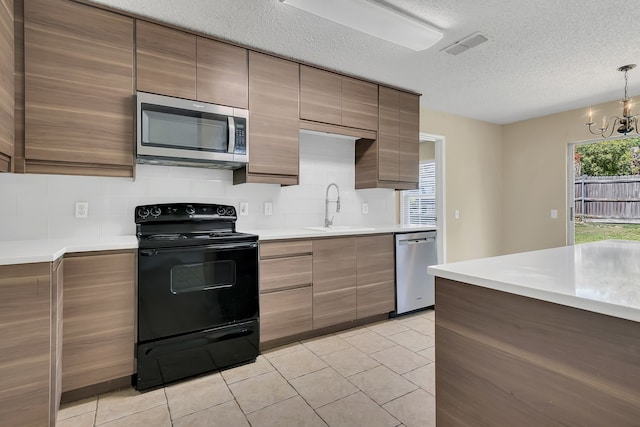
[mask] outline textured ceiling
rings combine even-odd
[[[500,124],[504,124],[622,98],[624,82],[622,73],[616,71],[617,67],[630,63],[640,63],[640,37],[637,29],[640,22],[640,8],[634,4],[607,0],[377,0],[423,20],[444,32],[444,37],[430,49],[417,52],[383,41],[304,12],[276,0],[91,0],[97,2],[269,52],[422,93],[422,105],[433,109]],[[449,55],[439,50],[477,31],[483,32],[489,41],[458,56]],[[640,94],[640,67],[628,73],[630,95]]]

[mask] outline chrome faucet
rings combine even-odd
[[[329,203],[336,203],[336,213],[340,213],[340,194],[338,186],[334,183],[330,183],[327,187],[326,191],[325,200],[325,209],[324,226],[328,228],[333,224],[333,217],[329,221],[328,215],[328,211]],[[329,190],[331,186],[335,186],[337,193],[337,199],[333,201],[329,201]]]

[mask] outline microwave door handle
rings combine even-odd
[[[228,121],[229,141],[228,148],[228,152],[230,153],[234,153],[235,151],[235,122],[234,117],[229,116],[228,118],[227,116]]]

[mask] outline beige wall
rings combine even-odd
[[[435,142],[431,141],[420,142],[419,155],[420,162],[431,160],[435,160]]]
[[[593,139],[584,124],[587,118],[587,108],[579,109],[515,123],[503,126],[504,152],[503,221],[503,253],[510,253],[534,250],[565,245],[567,241],[567,163],[568,147],[570,143]],[[610,116],[619,112],[620,108],[619,103],[613,102],[593,107],[595,122],[604,115]],[[551,209],[558,209],[558,219],[551,219],[550,213]]]
[[[502,254],[502,232],[503,155],[502,130],[501,126],[436,111],[421,107],[420,132],[445,136],[446,227],[447,262],[451,262],[476,258]],[[460,210],[460,219],[453,218],[455,209]]]

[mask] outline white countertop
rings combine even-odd
[[[238,231],[258,235],[260,241],[288,239],[318,238],[325,237],[336,237],[354,235],[376,234],[385,233],[403,233],[425,231],[434,231],[438,228],[430,226],[412,226],[390,225],[382,225],[384,226],[360,227],[354,227],[351,229],[344,229],[337,227],[328,231],[320,231],[301,228],[291,229],[238,229]]]
[[[93,238],[89,239],[76,238],[44,240],[34,240],[0,241],[0,265],[21,264],[53,261],[66,253],[114,250],[133,249],[138,247],[137,237],[133,235],[114,236],[97,239]],[[302,229],[275,229],[253,230],[239,229],[238,231],[259,235],[260,241],[284,239],[311,238],[384,233],[401,233],[417,231],[431,231],[437,229],[433,227],[405,227],[397,225],[391,226],[364,227],[349,229],[336,229],[328,232]]]
[[[428,268],[428,272],[436,276],[545,301],[634,321],[640,322],[640,242],[613,240],[603,241],[489,258],[432,266]]]
[[[130,249],[137,248],[138,244],[136,237],[132,235],[127,236],[120,236],[106,237],[102,239],[85,239],[79,238],[39,240],[0,241],[0,265],[21,264],[44,262],[50,262],[55,260],[66,253]]]

